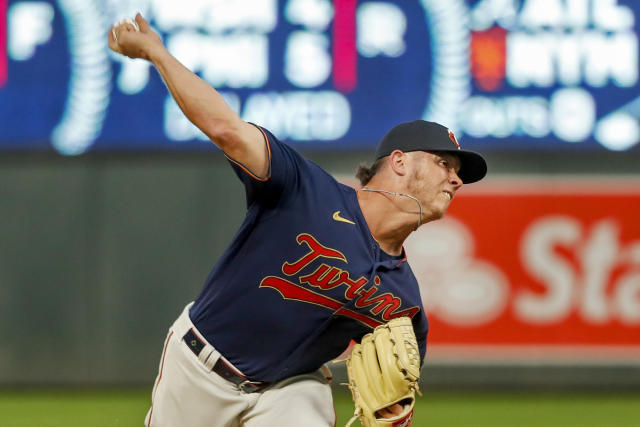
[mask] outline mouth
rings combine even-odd
[[[444,190],[443,193],[448,199],[450,202],[453,198],[453,193],[447,190]]]

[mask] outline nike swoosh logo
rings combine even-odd
[[[340,211],[335,211],[332,218],[336,221],[343,222],[350,224],[355,225],[355,222],[352,221],[347,219],[340,216]]]

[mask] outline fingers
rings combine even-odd
[[[146,49],[155,47],[162,44],[161,38],[152,30],[148,22],[144,19],[140,13],[136,13],[135,20],[129,18],[118,21],[111,27],[108,36],[108,44],[110,49],[116,52],[132,58],[139,58],[148,59]]]
[[[108,33],[108,45],[110,49],[116,52],[121,53],[121,52],[118,46],[117,40],[117,36],[115,30],[115,26],[112,26],[109,32]]]
[[[401,415],[404,409],[404,407],[400,404],[397,403],[390,406],[377,411],[376,414],[381,417],[384,418],[390,418]]]
[[[146,33],[150,31],[150,27],[148,23],[142,16],[140,13],[137,13],[135,18],[135,22],[136,22],[141,32]]]
[[[116,40],[121,32],[124,31],[130,32],[139,31],[139,29],[138,24],[134,21],[128,18],[118,22],[114,27],[115,29],[115,36]]]
[[[119,21],[112,26],[111,31],[113,39],[117,42],[119,33],[123,30],[125,30],[129,32],[134,31],[140,31],[140,28],[137,22],[129,18],[127,18]]]
[[[125,33],[141,31],[137,22],[129,18],[119,21],[111,27],[108,36],[108,44],[111,49],[117,52],[122,53],[121,49],[119,47],[119,41]],[[138,13],[137,19],[139,15],[139,17],[146,23]]]

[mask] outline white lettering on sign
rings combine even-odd
[[[265,85],[269,77],[268,36],[276,27],[278,10],[276,0],[248,0],[241,2],[229,0],[191,0],[188,7],[172,0],[150,0],[148,15],[154,30],[164,36],[167,49],[188,68],[199,75],[213,86],[235,88],[257,88]],[[112,53],[112,58],[122,63],[117,83],[120,90],[127,94],[135,94],[140,92],[147,86],[149,79],[149,64],[144,61],[134,61]]]
[[[619,251],[616,225],[610,221],[603,221],[596,224],[591,231],[588,242],[576,251],[582,266],[583,282],[582,298],[580,300],[580,310],[585,318],[593,323],[603,323],[609,320],[610,312],[606,295],[606,287]]]
[[[596,26],[606,31],[627,30],[631,29],[633,26],[635,21],[633,13],[629,7],[618,5],[618,0],[592,0],[593,13],[592,15]]]
[[[407,18],[399,7],[390,3],[378,2],[363,3],[358,9],[357,16],[357,47],[360,54],[365,57],[385,56],[392,57],[397,57],[404,53],[406,49],[404,38],[407,27]]]
[[[9,56],[14,60],[19,61],[25,61],[31,58],[35,53],[37,46],[47,43],[51,38],[53,32],[52,27],[54,16],[54,11],[53,6],[47,3],[34,1],[30,2],[18,2],[9,7],[7,19],[8,43],[7,48]]]
[[[524,0],[519,21],[521,26],[530,29],[536,29],[542,27],[550,27],[563,25],[565,14],[564,1],[560,0]]]
[[[564,88],[556,91],[551,98],[550,106],[551,112],[552,129],[559,138],[569,142],[578,142],[587,139],[592,132],[596,121],[596,104],[591,94],[586,90],[579,88]]]
[[[558,138],[570,142],[576,142],[583,141],[591,135],[596,125],[596,105],[592,95],[586,90],[579,88],[567,88],[556,90],[552,95],[550,101],[542,97],[520,97],[516,96],[499,98],[495,98],[480,96],[471,96],[460,108],[460,120],[463,132],[477,138],[493,137],[502,138],[512,135],[539,138],[546,136],[553,132]],[[616,124],[614,130],[618,130],[620,125]]]
[[[477,138],[492,137],[501,138],[511,135],[526,135],[536,137],[543,137],[550,133],[550,109],[548,100],[542,97],[515,97],[493,98],[481,96],[472,96],[461,107],[461,119],[462,129],[465,133]]]
[[[245,102],[242,115],[243,119],[251,122],[258,123],[267,128],[280,138],[302,141],[314,140],[325,141],[338,139],[348,131],[351,120],[350,104],[341,93],[333,91],[296,91],[283,93],[271,92],[259,92],[251,94]]]
[[[332,62],[329,50],[329,41],[326,35],[310,31],[296,31],[291,34],[287,41],[284,62],[285,63],[284,72],[289,81],[295,85],[302,88],[310,88],[318,86],[322,84],[327,80],[331,73]]]
[[[534,221],[525,231],[520,242],[520,257],[524,271],[536,281],[533,288],[520,288],[510,296],[509,281],[499,267],[474,255],[474,237],[465,225],[450,217],[422,227],[408,238],[405,245],[409,261],[419,283],[424,305],[428,312],[451,325],[471,327],[487,324],[510,309],[520,322],[537,325],[547,325],[561,322],[575,313],[587,324],[601,325],[614,321],[629,325],[640,325],[640,239],[623,246],[621,242],[618,222],[612,219],[602,219],[587,227],[571,216],[551,215]]]
[[[494,265],[484,260],[475,258],[473,252],[473,236],[463,223],[449,217],[436,223],[425,225],[411,235],[405,243],[408,260],[418,280],[424,305],[428,312],[434,313],[441,319],[451,324],[462,326],[476,326],[488,323],[503,313],[508,302],[509,290],[508,282],[503,273]]]
[[[325,31],[333,18],[334,12],[332,2],[328,0],[288,0],[284,12],[286,18],[290,23],[303,25],[309,29],[320,31]]]
[[[640,140],[640,124],[637,118],[627,112],[621,111],[616,111],[600,120],[596,128],[595,134],[596,138],[602,145],[611,150],[619,151],[626,150],[637,144]]]
[[[522,239],[521,256],[523,265],[527,272],[543,286],[544,292],[525,290],[516,295],[514,302],[516,314],[525,321],[536,324],[550,324],[563,319],[576,311],[584,321],[593,324],[601,324],[615,320],[628,324],[640,324],[640,241],[633,242],[625,248],[620,246],[618,224],[613,220],[604,219],[596,223],[589,229],[585,229],[578,220],[568,217],[546,217],[533,223],[526,231]],[[559,247],[572,253],[578,265],[572,263],[557,250]],[[614,270],[626,267],[625,273],[619,277],[614,275]]]
[[[476,4],[471,13],[471,28],[475,31],[485,31],[497,24],[502,27],[508,29],[512,28],[516,22],[518,5],[515,0],[481,0]]]
[[[566,246],[574,243],[580,236],[581,231],[578,222],[568,217],[551,217],[538,222],[537,226],[529,228],[523,237],[521,252],[524,266],[530,275],[546,286],[546,293],[542,294],[531,292],[521,293],[515,300],[515,308],[520,317],[533,323],[554,322],[567,316],[572,308],[573,292],[573,284],[576,280],[574,271],[569,262],[563,258],[555,256],[552,249],[553,244]]]
[[[632,87],[638,82],[638,40],[636,35],[630,31],[608,34],[593,30],[580,33],[535,33],[515,32],[507,34],[507,78],[510,84],[519,88],[534,87],[550,87],[557,84],[572,85],[583,83],[595,87],[603,87],[611,82],[620,87]]]
[[[263,35],[251,33],[242,33],[223,36],[213,36],[185,30],[174,33],[167,39],[167,49],[190,70],[196,73],[200,73],[201,77],[215,87],[226,86],[233,88],[249,87],[254,88],[264,85],[268,77],[268,38]]]
[[[329,51],[330,47],[329,37],[320,31],[325,30],[333,18],[333,6],[326,0],[289,0],[285,9],[285,14],[290,23],[302,25],[306,29],[294,31],[290,34],[286,43],[284,62],[284,74],[291,83],[300,88],[311,88],[316,87],[324,83],[330,75],[332,70],[332,59]]]
[[[553,86],[554,81],[554,75],[553,52],[555,44],[555,37],[549,35],[545,36],[537,34],[530,34],[518,32],[507,34],[507,77],[511,85],[518,87],[526,87],[531,85],[545,87]]]
[[[637,86],[639,78],[639,46],[634,13],[630,7],[618,4],[618,0],[479,0],[471,9],[471,28],[476,31],[485,32],[496,26],[506,29],[506,67],[500,70],[506,83],[515,88],[552,88],[563,85],[566,89],[555,90],[548,99],[550,106],[544,111],[541,107],[539,116],[545,124],[534,128],[541,131],[547,128],[559,139],[571,143],[581,142],[593,138],[609,150],[626,150],[637,144],[640,131],[637,114],[625,106],[617,110],[597,111],[593,96],[586,91],[579,90],[578,86],[598,88],[612,87],[631,88]],[[521,112],[506,111],[511,105],[502,97],[492,104],[480,98],[468,104],[461,119],[462,128],[466,133],[479,138],[490,136],[501,138],[524,135],[536,138],[547,136],[547,131],[540,135],[526,131],[522,125],[529,120],[521,117]],[[492,114],[475,111],[475,104],[483,104]],[[488,123],[497,115],[497,124]],[[544,119],[545,112],[549,120]]]
[[[640,271],[634,271],[620,278],[618,282],[618,291],[614,296],[613,302],[619,311],[619,319],[623,324],[636,325],[640,324]]]
[[[178,2],[174,0],[151,0],[150,11],[159,29],[164,32],[171,32],[178,29],[191,28],[198,28],[214,33],[220,33],[231,30],[249,30],[255,32],[270,32],[275,28],[277,21],[277,0],[244,0],[240,2],[235,0],[190,0],[186,6],[183,2]]]
[[[559,28],[584,29],[590,24],[603,31],[615,31],[632,29],[634,22],[633,12],[626,6],[618,5],[618,0],[524,0],[519,17],[519,26],[530,31],[534,31],[551,27]]]
[[[120,72],[117,75],[117,79],[116,83],[119,89],[124,93],[128,95],[132,95],[140,93],[147,85],[149,81],[150,69],[151,65],[148,61],[140,60],[130,60],[128,57],[110,52],[111,59],[121,64]]]

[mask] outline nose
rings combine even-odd
[[[463,182],[454,168],[450,169],[449,179],[449,183],[453,186],[454,186],[456,190],[462,186]]]

